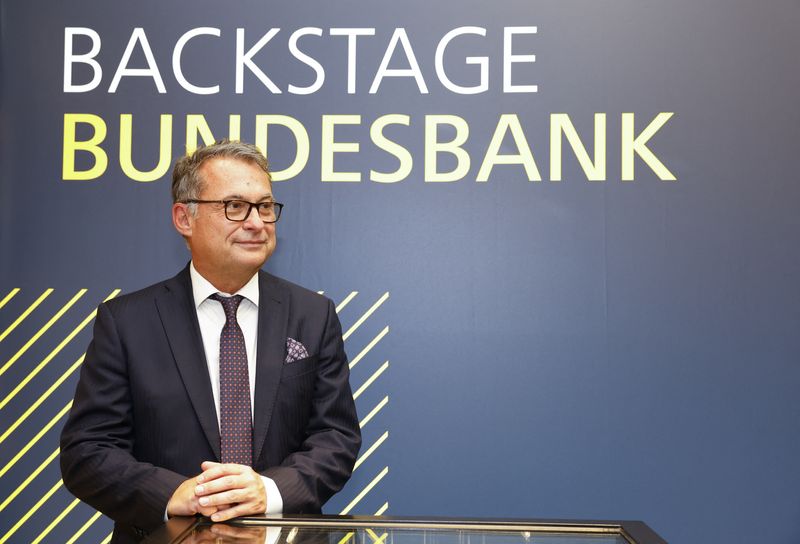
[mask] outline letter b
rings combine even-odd
[[[65,93],[72,93],[87,92],[96,88],[100,83],[102,76],[102,68],[94,58],[99,53],[101,46],[101,39],[97,32],[90,28],[72,27],[65,27],[64,50],[64,72],[63,81]],[[90,66],[93,73],[92,79],[89,83],[76,85],[72,83],[72,66],[76,63],[82,63]],[[75,35],[79,35],[88,36],[92,42],[92,47],[88,53],[77,55],[73,53],[73,40]]]
[[[103,119],[98,116],[90,114],[64,114],[64,122],[62,179],[66,181],[78,180],[82,181],[96,179],[104,173],[108,164],[108,158],[106,152],[98,146],[105,139],[107,128]],[[93,155],[95,163],[93,167],[88,170],[75,171],[75,157],[76,151],[87,151]],[[77,123],[86,123],[92,126],[94,130],[92,138],[86,141],[76,141],[76,127]]]

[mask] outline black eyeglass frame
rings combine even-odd
[[[270,224],[276,223],[279,220],[284,204],[282,203],[271,201],[255,203],[239,199],[221,200],[207,200],[191,199],[180,202],[186,204],[223,204],[225,216],[227,220],[235,222],[243,222],[248,219],[254,207],[255,207],[259,218],[265,223]],[[242,219],[233,219],[228,216],[228,205],[234,202],[246,204],[249,206],[246,213]],[[259,207],[263,205],[270,205],[278,208],[273,221],[268,221],[263,219],[260,214]]]

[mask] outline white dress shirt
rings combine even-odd
[[[226,320],[224,311],[220,303],[207,297],[217,293],[223,296],[240,295],[244,297],[237,310],[237,320],[244,337],[248,363],[248,374],[250,387],[251,417],[254,412],[254,396],[257,369],[256,364],[259,293],[257,272],[237,293],[228,294],[220,292],[196,270],[192,261],[190,268],[193,296],[208,368],[215,408],[219,425],[220,411],[219,360],[220,336]],[[277,486],[271,478],[261,476],[266,490],[267,500],[266,514],[282,513],[283,501]]]

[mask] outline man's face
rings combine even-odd
[[[273,252],[276,244],[275,224],[264,223],[259,217],[256,209],[252,209],[246,221],[231,221],[226,218],[223,204],[198,204],[196,216],[188,215],[189,232],[185,233],[195,266],[205,277],[231,277],[250,276],[256,272]],[[242,200],[255,203],[273,200],[270,180],[267,174],[256,165],[236,158],[221,157],[207,160],[198,171],[205,185],[198,200]]]

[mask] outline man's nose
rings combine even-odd
[[[248,215],[245,219],[243,223],[246,228],[254,229],[258,229],[263,228],[264,224],[259,215],[258,210],[256,206],[252,206],[248,213]]]

